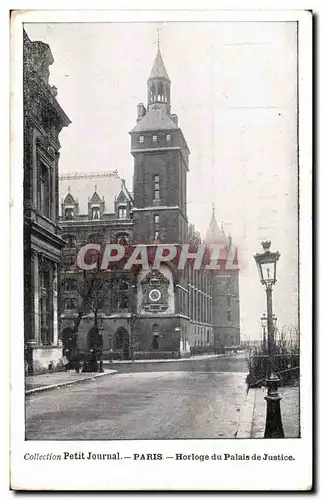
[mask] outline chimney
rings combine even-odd
[[[176,126],[178,126],[178,116],[175,114],[171,114],[170,116],[171,120],[175,123]]]
[[[144,103],[139,103],[137,107],[137,122],[138,122],[144,117],[146,113],[146,109],[143,104]]]

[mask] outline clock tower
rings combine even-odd
[[[137,109],[137,124],[131,131],[131,152],[134,158],[134,168],[133,191],[134,200],[133,217],[133,238],[136,243],[153,244],[181,244],[186,242],[188,228],[186,198],[186,177],[188,170],[189,149],[178,123],[178,116],[171,113],[171,82],[167,73],[159,47],[147,84],[147,107],[139,103]]]
[[[131,153],[134,159],[133,198],[133,243],[153,246],[167,244],[181,245],[188,242],[187,200],[186,202],[188,162],[190,152],[183,134],[178,124],[178,118],[171,110],[171,83],[158,45],[156,57],[147,84],[147,104],[139,103],[137,107],[137,123],[130,133],[131,139]],[[161,265],[159,270],[152,269],[148,271],[142,269],[137,277],[137,322],[134,331],[133,346],[135,351],[149,351],[152,357],[177,357],[188,355],[188,342],[189,326],[187,278],[184,272],[176,270],[166,265]]]

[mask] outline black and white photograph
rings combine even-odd
[[[310,446],[311,374],[302,374],[310,364],[311,326],[310,269],[302,270],[303,255],[311,256],[303,240],[310,235],[311,150],[306,150],[311,128],[301,126],[304,96],[310,110],[310,12],[290,11],[277,14],[186,16],[167,12],[157,14],[90,12],[57,11],[17,12],[12,27],[12,91],[15,96],[11,134],[17,135],[20,149],[13,157],[11,168],[17,203],[12,235],[20,229],[19,246],[12,240],[22,266],[13,287],[19,305],[13,313],[21,327],[15,333],[15,402],[12,407],[17,431],[13,440],[12,466],[16,471],[12,488],[58,489],[38,471],[71,466],[78,479],[58,479],[63,489],[139,489],[133,470],[125,481],[125,467],[138,468],[144,489],[241,489],[246,467],[263,471],[246,484],[248,489],[270,489],[267,471],[279,470],[279,489],[291,488],[291,476],[302,470],[295,451],[308,447],[308,465],[298,489],[309,489],[311,478]],[[99,484],[83,475],[99,466]],[[181,479],[161,472],[179,466]],[[209,477],[192,482],[196,467]],[[240,468],[229,486],[229,467]],[[303,390],[310,401],[303,411]],[[143,466],[150,477],[142,479]],[[24,449],[16,451],[20,438]]]

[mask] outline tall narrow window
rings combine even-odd
[[[227,316],[227,320],[230,321],[231,321],[231,311],[228,311]]]
[[[229,309],[231,305],[231,299],[229,295],[227,298],[227,303]]]
[[[155,142],[157,142],[157,135],[153,135],[152,137],[152,141]]]
[[[123,219],[125,219],[127,216],[127,211],[126,206],[119,206],[118,211],[118,218]]]
[[[39,187],[38,196],[38,206],[41,213],[46,216],[50,218],[50,196],[49,189],[50,189],[48,168],[41,162],[39,163],[40,167]]]
[[[139,142],[142,143],[144,142],[144,136],[139,136]]]
[[[152,348],[154,349],[158,349],[159,347],[159,337],[160,333],[159,330],[159,326],[156,324],[154,324],[152,328]]]
[[[121,279],[119,283],[118,284],[118,309],[128,309],[129,305],[129,282],[125,279]]]
[[[158,174],[156,175],[154,175],[154,200],[160,200],[160,179]]]
[[[159,232],[160,226],[159,228],[160,219],[159,214],[155,214],[154,217],[154,239],[155,241],[159,239]]]
[[[52,341],[53,317],[52,316],[52,285],[50,277],[49,265],[46,262],[40,269],[40,281],[39,300],[40,320],[41,340],[43,344],[50,344]]]
[[[97,220],[100,219],[100,211],[99,207],[93,207],[92,210],[92,218],[93,220]]]

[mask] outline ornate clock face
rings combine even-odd
[[[159,290],[155,289],[154,289],[149,292],[149,299],[153,302],[158,302],[160,300],[161,296],[161,292]]]

